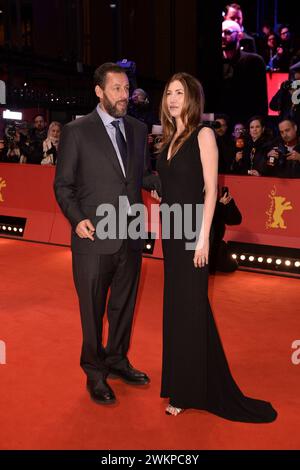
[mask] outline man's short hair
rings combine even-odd
[[[239,4],[235,3],[232,3],[225,6],[225,14],[227,15],[230,7],[231,8],[232,8],[236,10],[241,10],[241,6]]]
[[[105,88],[106,78],[108,73],[121,73],[126,74],[125,70],[120,66],[116,64],[111,62],[107,62],[98,67],[95,71],[94,76],[94,85],[97,86],[97,85],[101,87],[100,88],[104,89]]]
[[[291,123],[293,126],[297,126],[297,123],[293,119],[289,117],[284,117],[286,118],[281,118],[278,123],[278,128],[279,126],[282,122],[283,122],[287,121]]]
[[[227,114],[223,113],[216,113],[214,116],[214,120],[223,119],[229,127],[230,120],[230,118]]]
[[[45,116],[43,114],[39,113],[35,115],[34,116],[32,120],[34,122],[35,121],[37,117],[42,117],[45,123],[46,121]]]

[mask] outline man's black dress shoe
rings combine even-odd
[[[129,364],[124,367],[120,368],[118,368],[110,366],[109,369],[109,376],[107,377],[114,378],[118,378],[122,379],[125,383],[133,385],[145,385],[149,383],[150,383],[150,379],[145,373],[133,368],[130,364]]]
[[[105,379],[99,379],[98,382],[92,381],[88,379],[87,382],[87,388],[90,394],[92,400],[99,404],[112,404],[116,402],[116,398],[114,393],[110,386],[108,384]]]

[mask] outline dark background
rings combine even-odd
[[[206,111],[212,111],[218,100],[218,93],[221,76],[221,32],[222,10],[226,3],[217,0],[29,0],[0,0],[0,79],[7,81],[8,93],[8,102],[11,106],[30,105],[46,106],[45,93],[50,90],[66,98],[59,103],[48,102],[48,107],[64,113],[67,106],[73,112],[88,111],[93,105],[92,73],[96,66],[107,61],[114,61],[126,58],[137,63],[137,84],[147,90],[154,104],[158,105],[164,83],[175,71],[185,71],[196,75],[203,82],[207,102]],[[264,20],[280,23],[289,23],[296,32],[300,32],[299,17],[300,9],[291,0],[240,0],[244,13],[244,25],[247,32],[255,32],[259,30]],[[32,90],[31,97],[27,89],[23,95],[18,91],[25,82]]]

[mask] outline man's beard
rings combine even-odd
[[[237,41],[231,41],[233,42],[226,43],[222,43],[222,50],[225,51],[232,51],[237,49]]]
[[[109,99],[104,92],[103,95],[102,104],[108,114],[115,118],[119,118],[125,116],[127,112],[128,100],[121,100],[117,101],[114,105]],[[126,103],[126,107],[125,107],[124,111],[122,111],[117,108],[117,104],[119,103],[122,102]]]

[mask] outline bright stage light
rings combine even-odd
[[[276,264],[279,265],[282,263],[281,259],[276,259]]]
[[[246,258],[246,256],[245,255],[241,255],[240,258],[240,259],[244,261]]]
[[[3,111],[3,119],[18,120],[22,120],[22,112],[14,112],[7,109]]]
[[[249,255],[249,261],[253,262],[255,258],[253,258],[255,257],[251,255],[250,257]]]
[[[262,263],[263,261],[263,257],[258,257],[258,262]]]
[[[272,262],[272,258],[268,258],[267,261],[268,264],[271,264]]]

